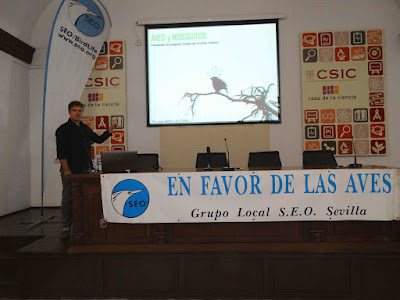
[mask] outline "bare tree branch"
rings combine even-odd
[[[278,108],[279,106],[276,102],[268,101],[266,100],[271,88],[274,84],[271,83],[266,90],[264,87],[260,86],[255,87],[253,86],[241,91],[241,93],[232,97],[228,95],[219,92],[201,93],[185,93],[181,100],[180,99],[179,104],[183,99],[188,98],[191,102],[189,109],[191,112],[193,118],[195,114],[194,108],[196,103],[201,96],[218,95],[224,97],[233,102],[239,102],[251,105],[254,105],[254,108],[250,114],[242,119],[242,122],[249,118],[254,117],[261,112],[262,116],[262,121],[271,119],[273,117],[278,117],[278,114],[274,108]]]

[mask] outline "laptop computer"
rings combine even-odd
[[[123,173],[136,172],[137,170],[138,159],[137,155],[137,151],[113,151],[109,152],[101,152],[102,170],[103,173]]]

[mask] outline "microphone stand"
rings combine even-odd
[[[349,164],[349,166],[347,167],[352,168],[361,168],[362,166],[362,164],[358,163],[357,162],[357,158],[355,146],[353,136],[352,137],[353,148],[354,154],[354,162],[353,164]]]
[[[214,169],[211,166],[211,156],[210,147],[208,147],[206,148],[207,154],[207,165],[208,163],[207,167],[204,168],[205,171],[211,171]]]
[[[225,140],[224,138],[227,152],[227,166],[223,167],[223,171],[232,171],[236,170],[232,167],[230,167],[230,157],[227,141],[226,137]]]

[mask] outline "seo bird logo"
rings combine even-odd
[[[146,210],[148,206],[149,202],[149,194],[147,188],[140,182],[136,180],[131,179],[127,179],[120,182],[115,186],[112,192],[111,198],[113,206],[117,213],[125,217],[130,218],[134,218],[139,216],[143,214]]]
[[[100,10],[96,4],[91,0],[70,0],[69,5],[69,14],[71,21],[80,32],[87,36],[94,37],[99,35],[103,31],[105,23],[104,18]]]

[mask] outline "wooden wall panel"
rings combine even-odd
[[[336,299],[399,299],[398,284],[398,271],[400,267],[400,253],[393,254],[321,253],[295,253],[243,252],[173,253],[167,254],[163,253],[99,254],[88,255],[76,254],[51,255],[38,253],[30,254],[26,252],[18,260],[19,269],[18,274],[21,293],[13,296],[31,298],[57,298],[61,297],[96,298],[174,299],[178,298],[211,299]]]
[[[262,294],[263,272],[263,262],[261,257],[257,257],[237,254],[221,254],[202,255],[190,255],[186,257],[185,266],[185,291],[184,295],[187,297],[210,297],[214,298],[223,297],[231,297],[236,298],[240,297],[251,298],[259,298]]]
[[[361,255],[355,257],[353,267],[354,279],[353,279],[355,291],[362,299],[372,297],[369,299],[400,299],[399,283],[400,257],[399,255]]]
[[[288,296],[292,297],[307,296],[313,295],[342,297],[351,295],[350,275],[350,258],[342,255],[316,255],[302,255],[274,256],[268,257],[267,265],[268,279],[266,285],[270,287],[271,291],[271,296],[277,297]]]
[[[329,223],[328,232],[329,240],[338,241],[391,241],[400,239],[393,234],[394,228],[400,226],[399,222],[393,221],[394,222],[374,221],[347,221],[345,222],[335,222]]]
[[[267,222],[261,223],[256,222],[252,223],[207,223],[185,224],[173,224],[173,234],[172,238],[175,243],[213,243],[236,242],[244,242],[248,243],[253,242],[263,242],[267,241],[272,242],[285,242],[289,241],[294,242],[303,240],[303,234],[300,222]]]
[[[169,297],[176,298],[178,294],[178,283],[179,279],[178,268],[178,261],[177,256],[171,255],[158,255],[154,256],[144,255],[129,256],[123,255],[118,256],[104,256],[103,261],[103,270],[104,296],[135,297],[135,298],[150,297]]]
[[[83,255],[79,256],[67,255],[45,255],[26,256],[18,260],[19,269],[18,274],[20,283],[23,288],[22,295],[27,298],[56,297],[95,297],[101,295],[100,285],[98,275],[101,271],[98,267],[98,258],[94,256]]]

